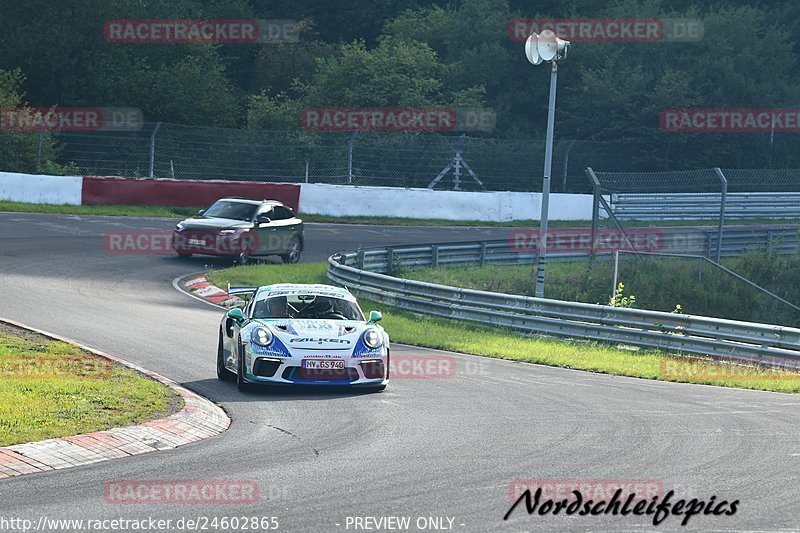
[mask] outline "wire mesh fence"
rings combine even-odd
[[[501,139],[453,134],[410,132],[326,132],[243,130],[148,122],[135,131],[78,131],[22,132],[0,131],[0,169],[33,172],[44,163],[66,166],[71,171],[84,174],[185,179],[221,179],[251,181],[304,182],[401,187],[434,187],[439,189],[541,191],[545,139]],[[701,160],[678,157],[676,147],[659,138],[648,141],[618,142],[568,139],[556,140],[553,152],[551,190],[584,193],[593,191],[583,174],[586,167],[616,172],[613,176],[600,172],[606,192],[719,192],[718,182],[710,171],[685,170]],[[799,142],[784,136],[769,144],[756,134],[745,160],[738,149],[704,165],[741,166],[745,163],[772,165],[788,164],[800,150]],[[800,191],[800,170],[773,169],[765,170],[725,170],[730,182],[730,191]],[[794,141],[798,150],[788,148]]]

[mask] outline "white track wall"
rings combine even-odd
[[[405,189],[385,187],[362,187],[320,184],[302,184],[300,194],[300,213],[341,216],[383,216],[426,219],[477,220],[502,222],[516,220],[539,220],[541,207],[541,193],[440,191],[428,189]],[[592,194],[550,193],[549,220],[592,220]]]
[[[18,173],[0,172],[0,200],[35,203],[81,205],[83,176],[57,176],[24,174]]]

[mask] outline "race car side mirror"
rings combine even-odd
[[[383,314],[378,311],[372,310],[374,311],[370,311],[368,323],[376,323],[382,319],[382,315]]]
[[[227,316],[231,318],[237,322],[237,323],[241,323],[245,318],[242,310],[238,308],[234,308],[227,312]]]

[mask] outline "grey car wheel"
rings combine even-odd
[[[298,263],[300,259],[301,253],[301,247],[299,238],[297,236],[293,236],[290,240],[288,244],[288,253],[281,255],[281,257],[284,263]]]

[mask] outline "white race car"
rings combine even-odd
[[[230,287],[229,294],[252,295],[244,309],[233,308],[223,318],[220,325],[217,355],[217,376],[222,380],[235,378],[238,387],[243,390],[250,384],[343,386],[381,391],[388,384],[389,354],[389,336],[377,323],[382,317],[381,313],[372,310],[367,321],[355,298],[347,289],[326,285],[296,284],[276,284],[262,287]]]

